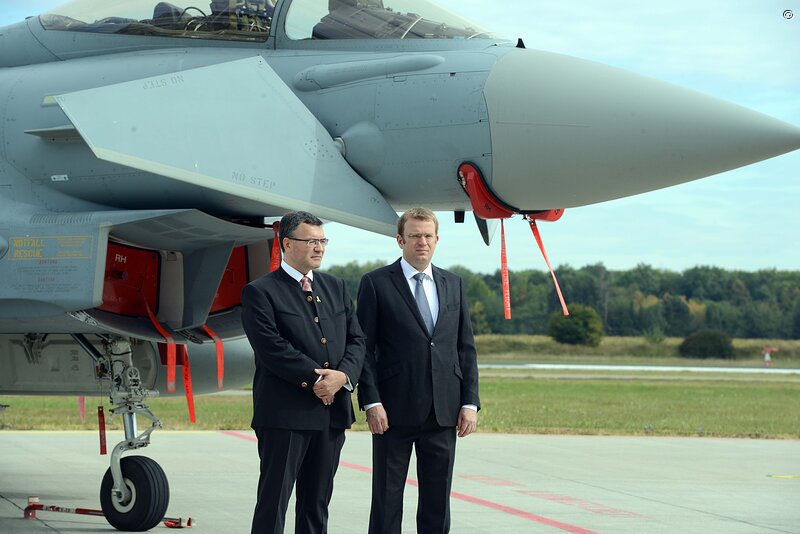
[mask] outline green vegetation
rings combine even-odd
[[[594,309],[601,318],[606,336],[641,336],[647,334],[655,340],[662,336],[682,338],[699,329],[714,329],[723,331],[733,338],[784,339],[800,339],[800,271],[763,270],[754,272],[730,271],[714,267],[698,266],[679,273],[657,269],[643,264],[626,271],[607,270],[601,263],[576,269],[569,266],[558,266],[556,273],[569,309],[579,304]],[[451,268],[463,277],[470,306],[474,329],[477,334],[545,334],[550,314],[561,309],[549,272],[531,270],[510,272],[512,320],[504,320],[500,272],[489,275],[475,273],[464,267]],[[353,298],[356,294],[362,274],[385,264],[379,261],[362,264],[356,262],[329,268],[330,272],[345,279]]]
[[[600,318],[596,311],[589,307],[577,304],[572,306],[571,314],[566,316],[561,312],[552,312],[548,322],[548,335],[558,342],[564,344],[598,346],[602,340],[603,328]]]
[[[504,370],[500,372],[484,371],[480,383],[482,403],[479,428],[481,432],[622,435],[694,436],[781,438],[800,439],[800,380],[796,378],[712,374],[699,377],[680,373],[634,373],[623,376],[608,372],[538,372],[532,376],[530,372]],[[96,430],[96,405],[108,403],[106,399],[87,399],[87,421],[80,423],[75,397],[22,397],[0,397],[0,403],[11,406],[0,413],[0,429],[19,430]],[[214,395],[196,398],[197,424],[189,424],[185,398],[157,398],[152,400],[149,405],[162,420],[166,430],[223,430],[248,428],[252,411],[252,401],[250,395]],[[366,430],[363,412],[357,415],[356,430]],[[121,418],[115,417],[107,428],[121,430]]]
[[[526,380],[509,378],[481,380],[481,393],[483,404],[479,425],[482,431],[575,434],[652,435],[800,438],[800,412],[798,402],[800,383],[739,383],[723,381],[571,380]]]
[[[681,356],[688,358],[703,359],[712,358],[733,359],[733,348],[732,341],[728,335],[724,332],[716,330],[700,330],[689,335],[678,347]]]
[[[0,397],[0,403],[10,406],[0,413],[0,429],[23,430],[96,430],[98,426],[97,421],[97,406],[104,405],[107,430],[122,430],[122,416],[110,417],[108,397],[86,397],[86,422],[80,422],[78,403],[75,397],[12,396]],[[249,427],[252,410],[252,397],[246,395],[217,395],[199,396],[194,399],[198,423],[193,425],[189,420],[186,399],[181,397],[149,399],[147,404],[162,421],[165,429],[174,430],[238,430]],[[144,418],[138,418],[139,430],[146,428],[150,421]]]
[[[491,335],[476,336],[479,362],[502,361],[520,361],[559,363],[624,363],[686,365],[687,361],[681,357],[678,348],[683,339],[672,337],[665,338],[658,344],[641,337],[605,336],[597,347],[559,344],[549,337],[541,335]],[[692,361],[690,365],[711,365],[757,367],[763,364],[762,348],[767,347],[779,348],[772,358],[774,367],[800,368],[800,340],[750,339],[733,339],[733,345],[735,361],[713,360]]]

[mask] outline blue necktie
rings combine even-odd
[[[434,325],[429,303],[423,286],[424,273],[418,273],[413,276],[417,282],[414,294],[416,302],[428,332],[429,336],[432,336]]]

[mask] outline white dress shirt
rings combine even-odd
[[[281,262],[281,268],[294,279],[300,284],[303,277],[307,276],[312,283],[313,281],[313,271],[309,270],[307,274],[300,273],[299,271],[287,263],[283,259]]]

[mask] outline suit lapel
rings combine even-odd
[[[415,299],[410,290],[408,282],[404,274],[399,259],[392,266],[391,275],[391,279],[397,290],[409,308],[416,319],[420,327],[427,334],[427,329],[420,313]]]
[[[307,296],[298,282],[288,273],[283,268],[278,268],[275,272],[270,273],[278,278],[287,293],[286,294],[291,301],[301,302],[305,303]],[[312,295],[318,299],[323,288],[322,277],[316,277],[312,283]],[[314,305],[316,310],[316,302],[311,301]],[[319,315],[316,311],[314,315]]]
[[[303,293],[299,283],[290,275],[284,269],[279,267],[278,269],[271,274],[277,277],[280,282],[285,286],[287,291],[290,291],[292,295],[300,295]]]
[[[442,310],[446,301],[447,303],[447,286],[446,281],[441,271],[434,266],[432,269],[434,281],[437,289],[438,303],[437,319],[434,328],[434,332],[439,324],[439,320],[442,316]]]

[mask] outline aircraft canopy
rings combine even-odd
[[[153,0],[72,0],[39,16],[45,30],[246,41],[266,41],[272,27],[276,0],[210,0],[210,4],[198,3],[193,0],[173,0],[169,2]],[[294,0],[290,3],[284,27],[289,39],[452,39],[495,38],[492,34],[429,0]]]
[[[152,0],[73,0],[39,16],[45,30],[75,31],[97,33],[248,41],[266,41],[273,11],[273,0],[211,0],[209,4],[201,3],[190,0],[174,0],[167,2]]]
[[[487,31],[429,0],[292,0],[284,27],[289,38],[296,39],[448,39],[494,38]]]

